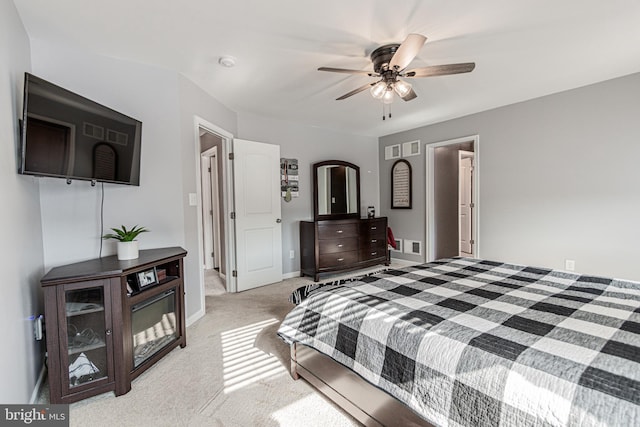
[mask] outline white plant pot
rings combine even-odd
[[[117,260],[125,260],[138,259],[139,255],[138,241],[131,241],[129,242],[117,242]]]

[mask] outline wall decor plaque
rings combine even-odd
[[[411,166],[408,161],[402,159],[397,161],[392,165],[391,176],[391,197],[392,195],[391,206],[392,209],[411,209],[412,197],[412,185]]]

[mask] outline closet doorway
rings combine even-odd
[[[470,136],[426,145],[426,175],[426,225],[426,260],[429,262],[437,259],[457,256],[478,257],[478,197],[479,179],[478,156],[479,136]]]

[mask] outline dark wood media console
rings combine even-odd
[[[119,261],[115,255],[53,268],[41,279],[45,300],[46,341],[48,356],[48,375],[51,403],[69,403],[112,390],[117,397],[131,390],[131,381],[175,348],[186,346],[186,332],[184,302],[183,259],[187,253],[182,247],[141,250],[138,259]]]

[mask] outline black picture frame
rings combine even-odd
[[[142,271],[136,273],[136,281],[139,289],[157,284],[158,283],[157,272],[155,267]]]
[[[394,163],[391,169],[391,209],[412,209],[412,170],[411,165],[407,160],[401,159],[394,162]]]

